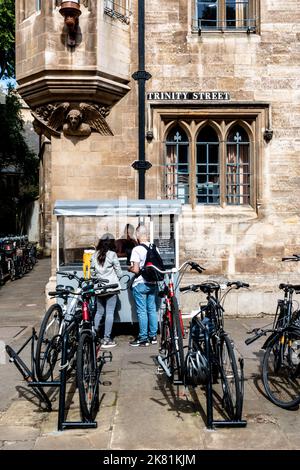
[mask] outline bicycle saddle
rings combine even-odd
[[[286,284],[282,283],[279,285],[279,289],[286,290],[291,290],[300,291],[300,285],[292,284]]]
[[[202,283],[200,286],[200,290],[204,293],[209,294],[207,293],[211,293],[220,289],[220,285],[215,283]]]

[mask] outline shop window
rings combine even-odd
[[[219,204],[220,200],[220,184],[219,180],[220,176],[219,167],[219,141],[216,132],[209,126],[205,126],[203,130],[198,135],[196,147],[197,147],[196,166],[196,197],[198,203],[207,204]]]
[[[166,171],[166,195],[167,199],[178,199],[185,203],[189,203],[189,143],[187,135],[179,126],[175,126],[168,134],[166,142],[166,161],[165,165]]]
[[[249,204],[250,200],[250,170],[249,147],[249,139],[245,130],[240,126],[235,126],[228,136],[228,140],[226,144],[226,200],[227,204]]]
[[[203,31],[246,31],[247,33],[256,32],[257,26],[257,17],[256,13],[258,10],[257,0],[195,0],[195,13],[193,21],[193,29],[200,33]]]

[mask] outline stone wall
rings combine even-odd
[[[262,191],[260,204],[250,209],[234,207],[219,208],[198,206],[193,210],[184,208],[181,226],[181,259],[192,258],[197,260],[207,268],[206,275],[218,278],[241,279],[252,284],[253,294],[231,294],[229,301],[229,313],[252,314],[274,311],[278,282],[299,280],[299,268],[281,262],[282,256],[300,252],[299,219],[300,183],[299,147],[300,138],[299,75],[300,69],[298,48],[300,11],[296,1],[285,3],[279,1],[261,2],[261,21],[260,34],[230,33],[204,33],[200,35],[191,32],[191,12],[185,2],[177,0],[147,1],[146,28],[147,44],[152,44],[147,50],[147,69],[153,77],[147,84],[148,91],[224,90],[230,92],[232,102],[266,102],[270,104],[270,124],[274,131],[273,139],[268,145],[260,137],[260,145],[262,172]],[[161,157],[164,145],[158,120],[154,120],[153,133],[160,138],[148,145],[148,157],[154,166],[148,173],[148,197],[160,197],[160,184],[156,184],[161,174]],[[184,295],[183,300],[184,308],[190,308],[195,299]],[[200,277],[190,277],[186,280],[200,281]],[[196,111],[201,113],[201,103]],[[262,125],[261,132],[266,129]]]
[[[233,293],[228,300],[228,314],[252,314],[274,312],[278,282],[298,280],[299,267],[281,263],[281,257],[300,251],[300,222],[299,218],[300,182],[299,152],[300,148],[299,62],[300,12],[297,0],[285,2],[278,0],[255,2],[260,4],[260,24],[258,33],[235,32],[199,34],[191,30],[193,2],[184,0],[146,0],[146,68],[153,77],[147,83],[147,91],[196,91],[221,90],[229,92],[237,111],[251,103],[263,108],[262,117],[256,121],[254,146],[258,159],[255,177],[255,202],[252,207],[184,207],[181,223],[180,259],[194,258],[207,268],[205,276],[221,279],[240,279],[252,284],[252,292]],[[129,83],[126,95],[118,101],[112,98],[113,107],[107,119],[114,136],[102,136],[96,133],[87,138],[51,138],[51,168],[46,178],[51,189],[51,205],[58,199],[111,199],[120,197],[137,198],[137,173],[130,167],[138,154],[137,84],[130,77],[137,69],[137,2],[132,2],[133,14],[129,26],[103,14],[103,1],[93,3],[95,15],[85,10],[80,19],[83,39],[73,52],[68,51],[61,37],[62,19],[57,10],[53,13],[46,5],[41,15],[28,18],[18,26],[17,47],[17,72],[21,83],[42,70],[55,68],[67,76],[67,71],[89,70],[94,67],[102,77],[118,77],[118,84]],[[164,125],[157,110],[150,101],[147,105],[147,128],[153,131],[154,140],[146,145],[147,158],[153,165],[146,175],[146,198],[163,198]],[[183,309],[192,309],[196,302],[196,297],[183,296]],[[262,135],[268,126],[275,132],[270,143],[266,143]],[[209,113],[209,108],[200,103],[193,110],[194,114]],[[189,275],[186,280],[195,282],[200,277]],[[177,104],[170,103],[170,110],[175,113]],[[52,237],[52,250],[55,255],[55,237]],[[56,226],[52,220],[52,234]]]

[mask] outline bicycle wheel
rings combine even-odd
[[[94,420],[99,408],[99,369],[97,365],[96,352],[95,343],[91,332],[86,332],[81,335],[79,341],[77,355],[77,383],[79,391],[80,405],[82,419],[89,422]]]
[[[16,279],[16,270],[14,261],[11,258],[10,262],[10,266],[9,270],[10,274],[10,280],[13,281]]]
[[[37,343],[35,360],[36,372],[37,377],[40,381],[44,381],[48,380],[54,369],[61,349],[61,339],[60,332],[63,315],[61,307],[59,304],[54,304],[47,310],[42,322]]]
[[[176,297],[171,298],[172,328],[172,332],[173,352],[175,357],[178,379],[183,381],[185,366],[184,358],[183,339],[183,334],[180,319],[180,314]]]
[[[159,352],[164,356],[162,358],[170,372],[170,377],[171,381],[173,381],[175,366],[175,357],[173,353],[173,344],[170,323],[167,313],[162,323],[162,327]]]
[[[288,409],[295,407],[300,403],[300,334],[293,332],[287,332],[283,335],[277,334],[269,344],[264,354],[262,370],[263,382],[266,393],[271,401],[276,405],[283,408]]]
[[[219,347],[219,358],[220,376],[222,388],[221,394],[222,398],[222,405],[231,420],[241,420],[243,399],[240,385],[240,381],[236,359],[233,347],[229,338],[226,334],[221,336]]]

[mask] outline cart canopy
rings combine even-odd
[[[87,216],[112,216],[116,215],[125,216],[144,216],[167,215],[173,214],[178,216],[181,212],[182,208],[182,202],[177,200],[134,200],[119,200],[59,200],[55,202],[54,209],[54,214],[58,216],[74,217]]]

